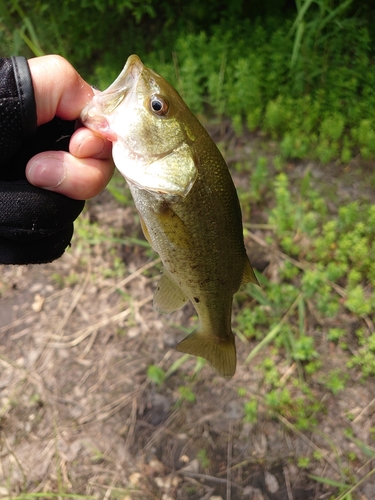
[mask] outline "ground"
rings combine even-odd
[[[89,203],[77,224],[72,246],[59,261],[39,266],[2,267],[0,282],[0,498],[56,498],[139,499],[314,500],[327,498],[369,500],[375,498],[375,483],[370,445],[375,425],[375,382],[369,378],[364,384],[352,377],[345,390],[335,396],[312,383],[312,391],[325,405],[325,414],[319,414],[317,429],[313,434],[299,430],[284,416],[270,415],[262,403],[266,391],[258,365],[263,355],[263,351],[250,363],[244,363],[256,341],[238,341],[238,370],[229,382],[217,376],[209,367],[175,351],[174,346],[197,324],[191,304],[171,315],[163,316],[152,309],[152,297],[160,270],[159,257],[144,245],[136,212],[131,203],[124,207],[106,191]],[[319,347],[324,363],[332,368],[345,365],[347,353],[327,342]],[[267,248],[247,238],[248,253],[267,273],[267,265],[274,257]],[[338,488],[343,482],[343,470],[355,470],[357,479],[354,495],[340,496]],[[251,422],[245,415],[243,389],[259,399],[258,418]],[[286,380],[297,366],[278,353],[277,363]],[[364,446],[361,450],[343,434],[349,427]],[[150,366],[162,368],[168,375],[158,383],[159,370],[148,371]],[[330,478],[324,483],[315,480],[312,476]],[[262,243],[262,231],[256,234]]]

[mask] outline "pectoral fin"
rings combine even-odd
[[[166,269],[164,269],[155,293],[153,302],[154,308],[160,312],[165,313],[170,313],[182,307],[189,299],[182,290]]]
[[[259,282],[254,272],[250,262],[248,258],[246,257],[245,265],[242,279],[241,284],[242,285],[248,283],[253,283],[259,286]]]
[[[142,230],[144,235],[146,239],[150,245],[154,250],[150,235],[146,225],[141,215],[139,213],[139,217]]]
[[[158,219],[159,225],[163,228],[163,232],[174,246],[187,249],[191,246],[191,236],[187,228],[181,219],[168,207],[160,213],[155,213],[154,215],[155,219]],[[143,218],[139,212],[139,217],[142,231],[146,239],[153,249],[157,251],[152,241],[149,231]]]
[[[158,214],[154,214],[156,219],[157,217],[159,225],[163,228],[163,232],[166,237],[171,244],[176,247],[181,248],[185,250],[191,248],[192,242],[192,238],[188,228],[183,221],[172,209],[168,207],[162,212]]]

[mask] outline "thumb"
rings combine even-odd
[[[82,78],[68,61],[62,57],[57,55],[50,55],[29,59],[28,62],[33,83],[37,113],[37,122],[38,126],[52,120],[55,115],[65,120],[73,120],[79,117],[80,113],[85,106],[93,98],[93,91],[89,84]]]

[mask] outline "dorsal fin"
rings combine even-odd
[[[248,283],[253,283],[257,285],[260,285],[258,280],[254,272],[250,262],[247,256],[246,257],[245,264],[242,278],[241,285]]]

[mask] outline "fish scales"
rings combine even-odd
[[[204,357],[223,376],[229,378],[234,374],[236,366],[236,354],[234,337],[231,328],[231,317],[233,296],[243,282],[257,282],[244,247],[241,211],[236,190],[224,159],[205,129],[190,111],[177,92],[161,77],[144,66],[136,55],[130,57],[121,75],[107,90],[95,97],[82,113],[82,120],[85,125],[114,141],[113,154],[115,163],[127,180],[140,217],[143,231],[154,250],[158,252],[164,265],[163,273],[154,295],[154,306],[161,312],[172,312],[191,300],[200,320],[199,328],[176,346],[179,351]],[[160,111],[165,104],[167,110],[164,114]]]

